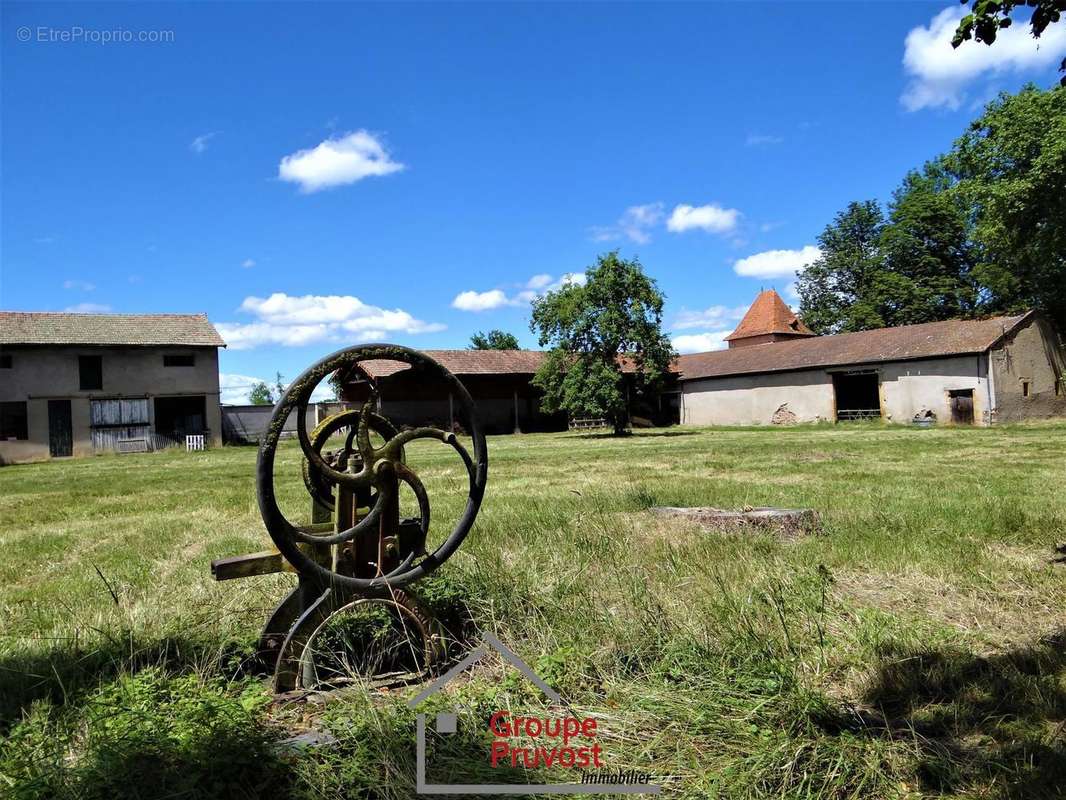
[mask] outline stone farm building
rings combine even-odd
[[[210,442],[220,443],[218,348],[226,345],[205,315],[134,315],[0,312],[0,464],[54,457],[91,455],[103,451],[149,449],[184,441],[185,434],[205,434]]]
[[[1052,327],[1036,313],[979,320],[958,320],[817,337],[773,290],[761,292],[728,341],[729,349],[679,356],[675,375],[655,398],[631,398],[631,418],[638,424],[741,425],[872,419],[908,424],[918,415],[928,422],[981,425],[1066,415],[1063,347]],[[546,354],[538,351],[438,350],[426,352],[458,376],[472,393],[488,433],[566,430],[566,415],[546,415],[539,410],[539,392],[530,380]],[[451,426],[456,421],[456,407],[443,387],[428,386],[402,362],[366,362],[368,374],[382,389],[382,411],[400,424]],[[367,395],[364,380],[346,383],[345,399],[360,403]]]
[[[869,418],[908,423],[917,416],[933,416],[940,423],[984,425],[1066,415],[1066,394],[1063,345],[1049,323],[1035,312],[989,319],[944,321],[846,334],[814,336],[772,290],[761,293],[734,333],[727,337],[730,349],[680,356],[681,423],[697,425],[735,425],[844,420]]]
[[[546,355],[543,351],[519,350],[429,350],[425,352],[458,377],[470,392],[477,405],[479,417],[486,432],[491,434],[567,430],[567,414],[545,414],[540,407],[541,391],[530,382]],[[457,417],[458,406],[443,385],[428,384],[405,363],[381,360],[364,362],[362,367],[381,389],[381,412],[400,425],[432,424],[451,429],[457,422],[461,428],[464,422]],[[651,400],[638,399],[634,390],[630,392],[631,414],[652,424],[669,424],[678,422],[679,390],[674,386]],[[345,384],[344,399],[360,403],[367,397],[366,380],[356,377]],[[632,372],[632,365],[623,364],[623,373]]]

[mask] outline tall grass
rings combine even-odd
[[[1058,797],[1066,751],[1065,575],[1048,561],[1055,543],[1066,536],[1066,425],[1045,425],[976,430],[855,427],[652,431],[628,438],[565,434],[492,438],[488,497],[474,531],[459,552],[419,591],[464,633],[490,629],[533,665],[576,713],[598,716],[611,769],[638,769],[655,775],[672,797]],[[270,703],[250,658],[259,625],[293,578],[279,575],[214,585],[207,570],[212,558],[263,549],[268,543],[254,504],[252,449],[226,449],[204,453],[161,453],[0,469],[0,604],[4,635],[0,640],[0,785],[23,797],[411,797],[414,791],[413,689],[348,691],[327,705]],[[424,710],[460,709],[460,734],[430,737],[431,780],[501,780],[487,765],[486,717],[496,708],[543,709],[544,697],[499,662],[488,658]],[[813,507],[821,515],[823,534],[793,541],[760,534],[712,534],[646,513],[654,505]],[[407,455],[431,491],[436,537],[460,511],[463,474],[444,448],[416,445]],[[304,509],[297,448],[286,445],[279,459],[282,503],[294,515]],[[334,745],[306,751],[279,750],[273,742],[309,727],[331,733]],[[566,778],[549,770],[506,779]]]

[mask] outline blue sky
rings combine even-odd
[[[347,344],[379,339],[424,348],[463,347],[475,329],[504,328],[536,347],[528,328],[528,297],[581,275],[598,253],[614,247],[639,258],[667,295],[666,324],[681,350],[714,348],[761,287],[777,287],[787,299],[794,270],[813,255],[816,234],[850,199],[886,199],[907,169],[946,149],[993,92],[1033,80],[1051,86],[1066,48],[1066,33],[1052,25],[1038,49],[1017,24],[992,49],[969,42],[957,52],[945,44],[963,8],[956,3],[415,5],[169,3],[52,5],[3,4],[1,308],[20,310],[106,309],[116,312],[206,312],[232,346],[221,356],[228,399],[236,399],[248,377],[294,376],[315,358]]]

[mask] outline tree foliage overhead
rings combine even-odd
[[[1030,25],[1031,36],[1038,39],[1050,23],[1058,22],[1066,11],[1066,0],[959,0],[964,5],[971,3],[971,13],[962,18],[952,41],[952,46],[957,49],[962,43],[971,39],[991,46],[995,42],[999,31],[1012,25],[1011,14],[1019,7],[1031,8]],[[1066,73],[1066,58],[1060,64],[1060,72]],[[1060,80],[1061,86],[1066,86],[1066,74]]]
[[[832,333],[1026,310],[1037,307],[1066,331],[1066,89],[1056,88],[1045,92],[1030,86],[1013,96],[1001,95],[954,145],[950,152],[906,176],[885,211],[875,201],[853,202],[818,236],[823,256],[800,273],[797,284],[802,318],[817,333]]]
[[[622,356],[633,363],[633,390],[639,394],[652,391],[660,385],[676,355],[661,328],[663,297],[655,281],[646,275],[638,259],[626,260],[613,251],[598,257],[596,265],[586,270],[586,284],[571,283],[534,301],[530,329],[538,333],[540,346],[552,348],[532,381],[545,393],[541,405],[550,413],[565,411],[572,416],[610,419],[616,433],[624,432],[627,422],[627,388],[621,365]]]
[[[479,331],[472,335],[468,349],[477,350],[516,350],[520,349],[517,337],[510,333],[497,329],[493,329],[486,333]]]

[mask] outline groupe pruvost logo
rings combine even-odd
[[[611,770],[603,744],[599,739],[600,721],[593,717],[564,713],[523,714],[511,709],[498,709],[487,720],[490,743],[485,759],[492,769],[511,768],[525,769],[554,768],[574,770],[574,781],[570,783],[467,783],[429,784],[426,779],[427,720],[424,712],[416,715],[416,791],[420,794],[471,794],[500,795],[613,793],[618,794],[660,794],[662,785],[652,783],[652,775],[638,770]],[[414,709],[475,663],[494,651],[541,690],[555,709],[564,705],[561,696],[535,673],[523,660],[490,633],[484,632],[482,645],[436,680],[408,703]],[[436,714],[435,730],[438,735],[456,734],[459,715],[453,711]]]

